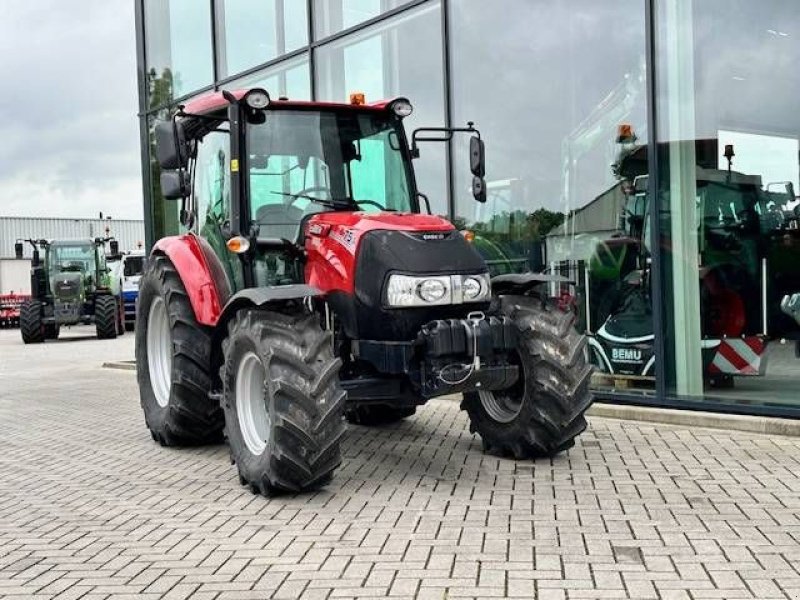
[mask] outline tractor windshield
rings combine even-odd
[[[92,273],[95,269],[95,249],[93,245],[89,243],[71,244],[64,244],[54,243],[50,249],[50,268],[52,273],[67,272],[77,272]]]
[[[408,211],[412,210],[410,171],[403,148],[399,121],[392,115],[351,111],[328,111],[276,110],[266,112],[266,122],[248,124],[249,183],[252,219],[259,225],[261,236],[295,239],[303,216],[327,210],[390,211]]]

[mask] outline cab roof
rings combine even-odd
[[[295,100],[270,100],[268,110],[281,109],[305,109],[350,110],[354,111],[377,112],[386,110],[394,99],[380,101],[367,104],[357,104],[330,102],[318,102]],[[225,108],[230,104],[221,92],[212,92],[191,100],[184,105],[184,112],[191,114],[206,114],[216,112]],[[252,88],[232,91],[230,92],[237,100],[241,100]]]

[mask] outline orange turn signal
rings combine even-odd
[[[226,243],[228,250],[234,253],[240,254],[244,253],[248,251],[250,247],[250,244],[246,237],[240,236],[235,236],[230,238]]]
[[[365,105],[366,101],[364,93],[360,92],[350,93],[350,104],[357,105]]]
[[[469,230],[464,230],[460,232],[466,241],[471,243],[473,242],[475,238],[475,234],[473,231]]]

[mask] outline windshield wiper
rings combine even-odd
[[[335,209],[348,208],[357,206],[356,202],[349,198],[338,198],[324,199],[318,198],[305,194],[292,193],[276,191],[270,191],[273,194],[294,198],[302,198],[323,206]]]

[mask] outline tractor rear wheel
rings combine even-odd
[[[117,337],[118,329],[117,325],[118,321],[118,315],[117,300],[112,296],[106,295],[96,296],[95,303],[95,319],[96,331],[98,339],[112,339]]]
[[[400,421],[415,414],[417,408],[413,406],[394,406],[386,404],[360,404],[362,405],[349,406],[346,411],[346,417],[349,423],[367,426],[386,425]]]
[[[208,393],[211,388],[211,331],[197,322],[183,283],[170,260],[164,256],[156,256],[148,264],[141,280],[135,341],[137,372],[141,401],[146,423],[154,440],[165,446],[192,445],[221,441],[223,420],[218,401],[210,398]]]
[[[517,333],[516,361],[520,369],[520,380],[508,390],[472,392],[465,394],[462,406],[471,418],[470,430],[481,435],[485,451],[498,455],[510,455],[517,459],[552,456],[571,447],[575,439],[587,426],[584,414],[593,400],[589,387],[592,368],[587,362],[585,350],[586,338],[574,329],[574,315],[534,297],[504,296],[499,298],[499,313],[513,319]]]
[[[237,466],[241,483],[266,496],[281,492],[297,492],[318,488],[328,483],[341,460],[340,441],[345,429],[343,418],[346,395],[339,383],[340,359],[333,357],[331,335],[320,327],[318,315],[299,309],[289,313],[247,308],[240,310],[228,325],[228,337],[223,341],[224,364],[221,370],[225,431],[233,461]]]
[[[33,299],[24,301],[20,308],[20,330],[24,344],[40,343],[44,342],[46,335],[42,315],[42,303],[38,300]]]

